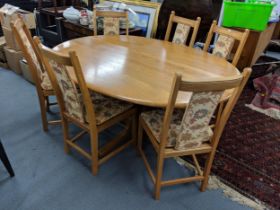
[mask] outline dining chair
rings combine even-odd
[[[129,35],[129,25],[128,12],[126,11],[113,11],[97,10],[96,5],[94,5],[93,12],[93,24],[94,36],[97,36],[98,26],[97,21],[97,17],[102,17],[103,19],[103,23],[104,35],[119,35],[120,33],[120,21],[125,21],[125,25],[126,35]]]
[[[64,148],[66,153],[68,153],[70,148],[74,149],[82,155],[92,161],[92,171],[93,175],[97,174],[99,166],[100,165],[127,147],[132,144],[136,145],[137,133],[137,125],[136,110],[132,104],[96,93],[90,93],[87,87],[82,71],[79,60],[75,52],[70,52],[67,56],[61,55],[42,45],[37,37],[35,37],[35,41],[43,55],[43,62],[48,72],[57,97],[60,109],[62,120],[64,139]],[[99,148],[99,133],[111,127],[116,124],[119,124],[123,129],[110,141],[103,146]],[[78,139],[86,133],[89,133],[90,137],[90,152],[87,151],[78,144]],[[73,123],[83,130],[75,136],[70,136],[69,131],[69,123]],[[124,141],[128,134],[132,134],[128,141]],[[75,83],[72,77],[76,78]],[[72,71],[68,70],[70,67]]]
[[[12,167],[9,160],[4,148],[3,144],[2,143],[0,138],[0,159],[4,165],[8,172],[10,176],[10,177],[14,177],[15,175]]]
[[[251,73],[251,69],[247,68],[238,76],[230,78],[226,80],[202,81],[184,81],[179,74],[174,77],[166,110],[154,110],[141,113],[139,118],[138,141],[138,148],[147,170],[153,181],[155,189],[155,198],[159,200],[161,187],[196,181],[201,181],[200,191],[205,191],[208,184],[208,180],[217,147],[223,130],[232,110],[238,99]],[[195,176],[162,181],[164,161],[166,158],[177,157],[181,156],[191,156],[197,172]],[[156,176],[153,172],[146,156],[142,148],[143,129],[145,131],[157,154]],[[224,109],[221,117],[213,127],[209,126],[211,118],[219,102],[224,91],[234,87],[234,92],[229,99]],[[185,109],[175,109],[175,104],[179,91],[188,92],[192,92],[192,96],[188,104]],[[207,158],[203,171],[201,168],[196,155],[207,154]]]
[[[198,16],[196,20],[193,20],[177,16],[176,16],[174,11],[172,11],[170,15],[170,16],[167,29],[165,36],[165,41],[169,41],[170,37],[171,30],[174,23],[177,24],[174,36],[173,37],[172,42],[177,44],[184,45],[186,44],[191,29],[193,29],[192,35],[188,46],[191,47],[193,47],[195,42],[198,30],[200,25],[201,20],[200,16],[199,18]]]
[[[48,124],[59,124],[62,122],[59,120],[47,120],[47,112],[50,111],[50,106],[58,104],[56,103],[50,103],[49,98],[51,96],[55,96],[55,94],[48,76],[42,64],[40,56],[33,42],[33,40],[29,30],[26,26],[22,19],[19,16],[15,21],[11,23],[11,26],[17,42],[19,45],[27,62],[33,79],[36,87],[41,113],[41,118],[44,132],[48,130]]]
[[[214,47],[212,54],[222,58],[229,59],[231,53],[234,46],[235,40],[239,41],[237,49],[234,55],[231,63],[235,66],[236,66],[240,58],[242,52],[244,48],[246,42],[249,35],[249,30],[247,29],[243,32],[226,28],[218,26],[216,20],[214,20],[208,33],[208,34],[203,50],[207,52],[209,48],[212,38],[215,33],[219,35]]]

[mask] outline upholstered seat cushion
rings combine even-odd
[[[155,110],[141,113],[141,116],[144,121],[148,126],[158,142],[160,142],[160,135],[162,124],[163,124],[164,110],[160,109]],[[185,110],[186,109],[175,109],[172,116],[168,133],[168,136],[167,147],[175,147],[176,143],[176,141],[180,133],[181,129],[181,124]],[[208,132],[209,134],[209,141],[213,134],[212,130],[209,126]]]
[[[128,110],[133,107],[133,105],[129,103],[119,100],[109,97],[96,93],[92,92],[91,95],[92,101],[94,105],[96,120],[97,125],[99,125],[120,114]]]

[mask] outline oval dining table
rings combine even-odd
[[[240,75],[238,69],[224,59],[215,56],[201,50],[175,44],[170,42],[133,36],[90,36],[67,41],[55,47],[54,50],[66,55],[70,51],[76,51],[79,58],[86,82],[89,89],[105,95],[136,104],[154,107],[165,107],[167,104],[173,78],[176,72],[182,75],[183,80],[197,81],[218,80],[226,80]],[[184,107],[190,100],[191,93],[179,93],[176,103],[176,107]],[[223,97],[223,100],[230,96],[232,91],[226,91]],[[76,81],[72,71],[70,74],[74,81]]]

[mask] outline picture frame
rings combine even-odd
[[[113,9],[124,9],[129,8],[133,10],[138,16],[139,20],[135,26],[137,27],[141,27],[143,31],[145,37],[154,37],[156,33],[158,21],[159,12],[161,5],[160,3],[143,1],[144,0],[101,0],[100,2],[101,4],[112,5]]]

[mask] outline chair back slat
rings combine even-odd
[[[70,77],[69,73],[65,65],[54,60],[49,60],[49,62],[51,66],[56,77],[57,81],[62,93],[65,106],[67,112],[76,119],[83,123],[85,122],[84,112],[82,103],[81,96],[78,91],[75,84]]]
[[[174,11],[172,11],[169,20],[167,30],[165,36],[165,40],[168,41],[169,41],[171,31],[173,23],[177,24],[176,28],[172,41],[174,43],[182,45],[186,45],[190,31],[193,29],[192,36],[189,45],[191,47],[193,47],[201,20],[200,16],[199,18],[198,16],[197,20],[192,20],[177,16],[176,16]]]
[[[172,42],[181,45],[179,44],[184,45],[185,45],[186,42],[191,28],[190,26],[179,23],[178,23],[176,28],[175,33],[173,37]]]
[[[163,125],[160,136],[160,147],[164,148],[169,145],[173,145],[176,150],[184,150],[201,145],[203,142],[211,140],[215,134],[210,127],[210,122],[213,115],[225,91],[229,89],[238,89],[243,81],[247,71],[244,73],[224,80],[200,81],[183,81],[180,75],[175,76],[172,87],[172,92],[170,95],[168,104],[164,116]],[[185,109],[181,123],[176,129],[178,129],[175,136],[175,142],[173,138],[168,138],[168,134],[177,96],[180,91],[188,92],[192,92],[191,98]],[[229,104],[226,105],[232,107],[226,111],[232,112],[231,111],[236,101]],[[238,97],[235,92],[230,98]],[[246,75],[247,80],[248,75]]]
[[[24,23],[20,17],[10,24],[15,34],[16,39],[22,50],[25,58],[26,58],[27,62],[29,65],[32,72],[33,77],[36,83],[44,89],[48,90],[52,89],[50,80],[49,80],[48,76],[44,70],[40,57],[39,57],[35,47],[29,30]]]
[[[119,20],[120,22],[119,18],[113,17],[104,17],[104,35],[119,35],[119,29],[120,27]]]
[[[61,55],[46,47],[39,43],[38,38],[36,42],[41,53],[42,53],[43,61],[46,67],[46,69],[50,77],[55,90],[60,107],[61,111],[66,113],[76,120],[81,123],[86,123],[86,116],[85,105],[83,102],[83,98],[80,87],[79,91],[76,85],[72,79],[69,72],[74,70],[74,74],[76,77],[76,67],[72,64],[72,59],[68,56]]]
[[[225,59],[229,59],[232,52],[233,46],[234,48],[235,41],[239,41],[238,46],[236,51],[232,60],[232,64],[236,66],[238,62],[246,42],[249,35],[249,30],[247,29],[243,32],[226,28],[218,26],[217,25],[217,21],[214,20],[211,26],[203,49],[204,51],[208,51],[211,42],[215,33],[218,34],[218,38],[216,42],[213,50],[213,54],[217,56]]]
[[[97,18],[99,17],[103,18],[103,34],[106,35],[119,35],[120,33],[120,21],[123,20],[125,21],[126,25],[126,35],[130,34],[129,33],[129,27],[128,12],[126,11],[123,12],[119,11],[101,11],[97,10],[96,6],[94,6],[93,11],[93,20],[94,36],[97,36],[98,26],[97,22]]]
[[[211,91],[207,92],[197,92],[193,93],[188,105],[185,111],[180,127],[179,131],[179,135],[176,140],[175,149],[179,150],[183,150],[187,148],[197,147],[201,145],[204,141],[209,141],[212,135],[211,127],[210,129],[209,125],[210,121],[217,106],[218,105],[224,91]]]
[[[212,54],[222,58],[229,59],[230,54],[234,45],[235,40],[232,37],[224,35],[219,35],[219,36],[215,44],[215,46],[213,50]]]

